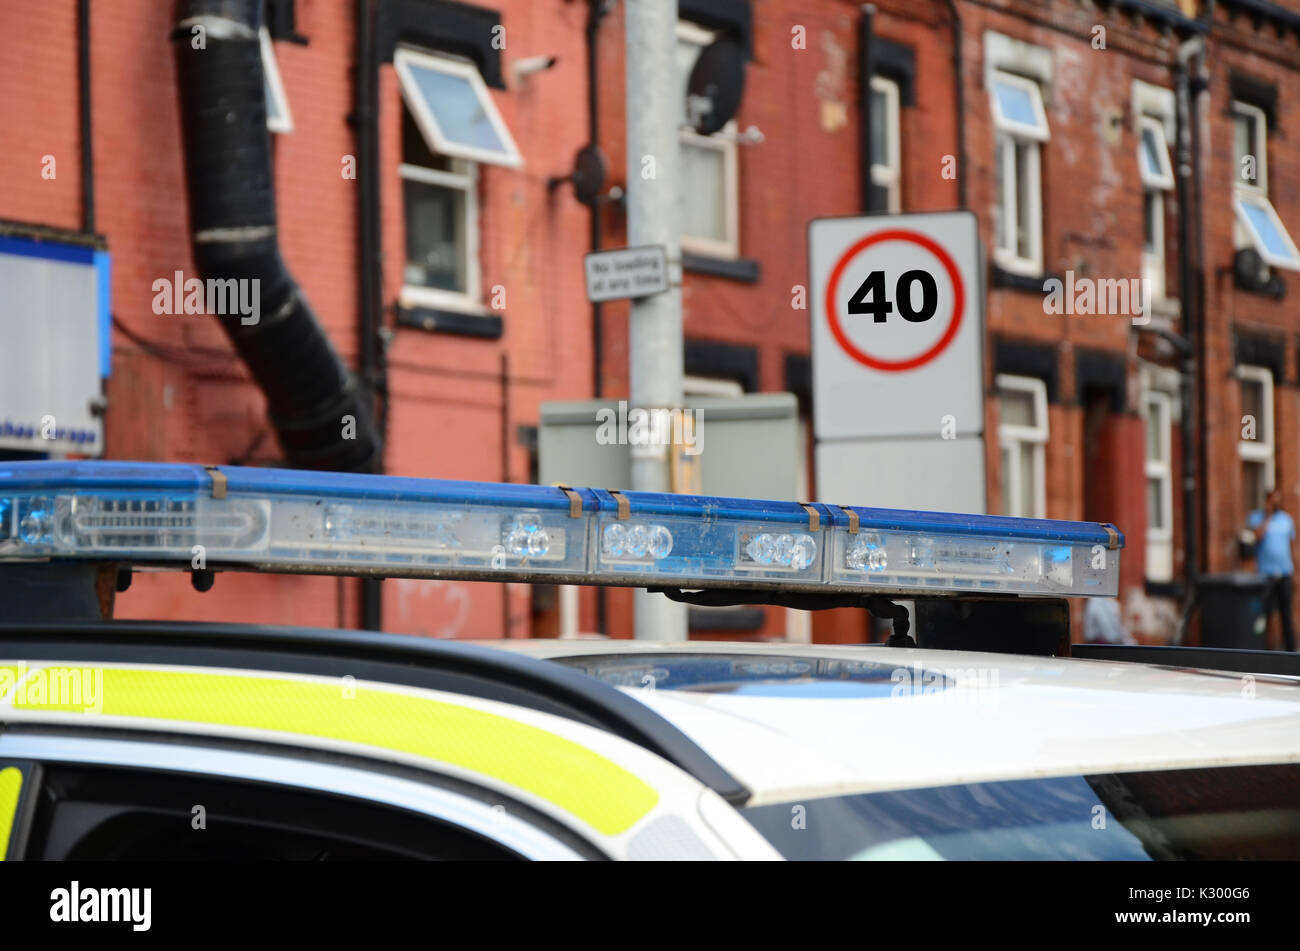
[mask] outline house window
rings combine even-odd
[[[1234,237],[1237,248],[1254,248],[1265,265],[1300,271],[1300,253],[1268,197],[1267,138],[1267,117],[1263,109],[1237,100],[1233,105],[1234,127],[1234,194],[1233,199],[1236,222]]]
[[[481,312],[481,294],[479,282],[477,164],[462,158],[453,158],[430,151],[409,110],[403,109],[402,162],[399,168],[403,183],[403,202],[406,239],[403,298],[409,303]]]
[[[1002,511],[1006,516],[1045,518],[1045,447],[1048,437],[1047,393],[1044,381],[1031,377],[998,375],[996,379],[1000,409],[998,434],[1001,453],[1002,483]]]
[[[1170,394],[1159,390],[1148,390],[1144,397],[1146,503],[1147,507],[1146,576],[1151,581],[1168,581],[1172,579],[1173,521],[1171,446],[1172,424],[1172,398]]]
[[[706,136],[696,133],[688,111],[687,90],[690,74],[701,52],[714,41],[715,33],[683,20],[677,27],[678,96],[680,140],[680,215],[682,248],[688,251],[718,257],[739,257],[738,193],[738,163],[735,120],[730,121],[718,134]]]
[[[1040,168],[1041,143],[1050,137],[1040,86],[1034,81],[1004,72],[993,71],[991,96],[996,132],[996,168],[997,202],[994,214],[996,237],[995,259],[1002,268],[1022,274],[1037,275],[1042,273],[1042,210]]]
[[[901,212],[901,155],[899,111],[900,100],[898,82],[876,75],[871,82],[871,178],[873,184],[884,191],[887,197],[885,210],[892,214]]]
[[[510,167],[522,166],[522,158],[478,70],[469,62],[400,48],[394,52],[394,65],[400,81],[404,99],[431,151],[448,156]]]
[[[267,126],[270,131],[278,133],[290,133],[293,129],[293,120],[276,59],[270,34],[266,27],[262,27],[259,34],[264,84],[264,94],[267,116]]]
[[[1139,121],[1138,166],[1143,189],[1144,231],[1142,276],[1151,290],[1151,299],[1163,299],[1166,295],[1165,227],[1165,193],[1175,186],[1168,145],[1163,124],[1156,118],[1144,116]]]
[[[478,179],[480,162],[516,168],[523,160],[477,69],[467,62],[399,48],[393,56],[403,95],[402,160],[398,170],[402,178],[406,247],[402,299],[405,304],[483,314],[480,280]]]
[[[1237,375],[1240,382],[1242,423],[1239,444],[1239,455],[1242,461],[1242,498],[1244,511],[1248,513],[1263,508],[1265,497],[1275,484],[1275,461],[1273,419],[1273,375],[1266,367],[1244,365],[1237,368]]]

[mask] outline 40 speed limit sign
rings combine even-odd
[[[945,430],[967,436],[982,433],[982,288],[976,217],[968,212],[817,219],[810,224],[810,291],[808,303],[812,327],[814,426],[818,439],[931,436],[938,439]]]

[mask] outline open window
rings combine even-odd
[[[1269,199],[1267,153],[1267,116],[1263,109],[1245,102],[1234,101],[1232,108],[1234,121],[1234,191],[1233,202],[1236,221],[1235,242],[1238,249],[1254,248],[1262,262],[1268,266],[1300,271],[1300,253]]]
[[[394,63],[403,95],[402,161],[398,169],[402,178],[406,246],[402,298],[404,304],[476,315],[488,313],[482,302],[479,251],[479,163],[518,168],[523,159],[477,68],[470,62],[399,47],[394,53]]]
[[[996,162],[997,202],[995,210],[996,237],[995,260],[1008,271],[1034,276],[1042,273],[1042,242],[1041,145],[1050,135],[1039,84],[1027,78],[995,70],[992,75],[990,92],[996,132]]]
[[[394,53],[394,63],[406,104],[432,152],[451,157],[517,168],[523,164],[522,157],[480,74],[474,65],[465,61],[399,48]]]
[[[268,130],[278,133],[290,133],[294,128],[292,116],[275,55],[274,48],[269,32],[266,27],[262,27],[259,33],[264,82],[264,93],[266,105]]]

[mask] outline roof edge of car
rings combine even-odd
[[[301,627],[187,622],[117,620],[110,622],[37,622],[0,624],[0,653],[19,659],[67,660],[222,667],[281,671],[286,673],[356,678],[439,690],[503,702],[581,722],[623,738],[671,762],[736,807],[745,804],[751,792],[679,728],[658,713],[613,686],[562,665],[485,646],[403,635]]]

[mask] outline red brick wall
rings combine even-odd
[[[396,327],[391,312],[401,290],[404,244],[399,163],[401,96],[391,64],[379,72],[383,297],[391,340],[388,471],[405,475],[520,481],[528,477],[528,456],[514,436],[519,425],[536,423],[541,402],[590,396],[593,355],[581,260],[588,247],[588,213],[566,186],[548,191],[547,178],[565,175],[586,137],[585,4],[560,0],[494,0],[507,32],[502,64],[509,89],[492,91],[526,159],[520,171],[483,167],[480,180],[482,288],[504,288],[504,335],[498,342]],[[171,45],[172,5],[144,0],[92,5],[95,174],[98,223],[113,256],[113,362],[106,446],[114,458],[270,463],[279,457],[261,399],[212,318],[154,316],[151,283],[178,270],[192,273],[178,100]],[[808,311],[792,308],[792,287],[806,284],[808,220],[860,210],[856,41],[861,4],[848,0],[756,0],[753,55],[738,124],[762,129],[764,144],[740,147],[740,253],[762,267],[756,285],[687,272],[682,297],[687,337],[756,347],[761,389],[783,390],[785,357],[809,354]],[[1053,136],[1043,151],[1045,268],[1095,278],[1136,277],[1140,263],[1141,202],[1130,96],[1132,78],[1171,89],[1174,36],[1066,1],[962,0],[965,179],[986,247],[992,244],[993,128],[984,81],[984,31],[995,30],[1050,49],[1056,74],[1046,106]],[[1233,539],[1242,519],[1236,446],[1240,415],[1232,346],[1234,327],[1284,341],[1287,375],[1276,391],[1277,472],[1290,511],[1300,515],[1295,288],[1280,303],[1232,287],[1231,126],[1226,112],[1230,69],[1277,84],[1281,122],[1268,143],[1273,202],[1295,237],[1300,235],[1300,152],[1293,143],[1300,127],[1300,42],[1219,15],[1211,41],[1211,91],[1200,118],[1205,158],[1206,418],[1197,431],[1205,441],[1208,526],[1200,526],[1210,569],[1234,567]],[[1142,585],[1145,526],[1142,427],[1136,415],[1136,356],[1155,352],[1122,317],[1048,316],[1038,292],[989,288],[986,354],[995,337],[1040,343],[1056,350],[1060,394],[1049,415],[1047,515],[1083,519],[1086,495],[1129,535],[1122,580],[1126,594]],[[340,352],[354,363],[358,349],[357,182],[341,176],[343,158],[357,151],[351,126],[354,41],[351,3],[299,0],[298,27],[310,44],[275,44],[296,130],[273,141],[284,257]],[[0,217],[76,229],[81,216],[74,0],[0,0]],[[945,3],[880,0],[875,33],[914,49],[917,104],[902,109],[904,211],[948,210],[958,205],[958,182],[941,177],[943,157],[958,153],[950,27]],[[193,593],[183,575],[143,575],[118,602],[123,616],[261,620],[332,625],[357,623],[357,584],[326,579],[227,576],[206,597]],[[530,627],[528,590],[521,586],[388,582],[384,621],[391,630],[454,636],[525,635]],[[1075,359],[1081,349],[1108,351],[1128,364],[1129,413],[1107,421],[1089,469],[1083,412],[1076,400]],[[600,143],[610,161],[610,185],[626,184],[623,8],[615,4],[599,36]],[[606,397],[627,394],[627,305],[605,306],[601,363]],[[818,640],[852,641],[866,635],[860,612],[827,612],[814,621]],[[990,511],[1001,505],[991,359],[985,415]],[[609,632],[631,634],[630,593],[610,592]],[[538,53],[558,56],[556,67],[517,82],[510,64]],[[607,248],[626,242],[624,213],[611,203],[601,215]],[[583,593],[582,627],[595,629],[595,598]],[[1171,263],[1177,251],[1172,193],[1166,242]],[[783,613],[773,609],[761,634],[784,631]],[[57,179],[39,176],[45,154],[57,157]],[[1107,26],[1107,49],[1092,48],[1092,27]],[[1175,571],[1181,566],[1181,519],[1176,516]],[[806,49],[791,45],[794,28],[802,28]],[[1174,491],[1181,485],[1176,432]]]

